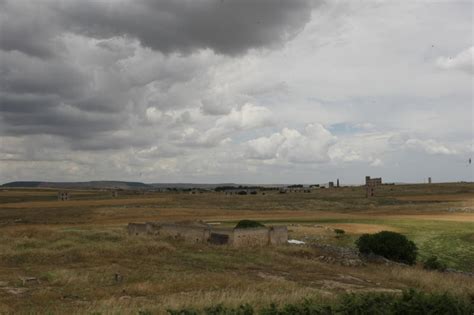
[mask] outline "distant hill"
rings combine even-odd
[[[34,181],[16,181],[14,182],[10,182],[0,186],[2,187],[17,188],[48,188],[71,189],[113,189],[136,190],[140,190],[163,189],[167,188],[186,189],[195,189],[199,188],[204,189],[213,189],[219,186],[237,186],[239,185],[230,183],[214,184],[184,183],[157,183],[147,184],[140,182],[112,181],[99,181],[77,182],[56,182]]]
[[[139,182],[110,181],[100,181],[78,182],[52,182],[30,181],[17,181],[4,184],[2,187],[8,187],[12,188],[16,187],[20,188],[52,188],[75,189],[139,189],[153,189],[153,186]]]
[[[151,183],[153,184],[148,184],[156,188],[167,188],[188,189],[195,189],[199,188],[204,189],[213,189],[220,186],[238,186],[237,184],[231,183],[208,184],[193,183]]]

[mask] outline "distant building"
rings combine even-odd
[[[334,188],[334,182],[330,181],[328,184],[328,188]]]
[[[365,178],[366,196],[367,198],[375,196],[375,190],[377,186],[382,185],[382,178],[371,178],[370,176],[366,176]]]
[[[338,189],[340,186],[340,184],[339,179],[337,179],[336,186]]]
[[[431,184],[432,182],[432,181],[431,177],[428,177],[428,184]]]
[[[69,192],[61,191],[63,192],[58,192],[58,193],[57,197],[59,201],[66,201],[70,199],[70,197]]]

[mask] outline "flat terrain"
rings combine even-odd
[[[70,191],[71,201],[57,201],[55,189],[0,189],[0,312],[23,313],[136,313],[140,310],[148,310],[154,313],[164,313],[166,309],[187,306],[201,307],[219,303],[234,305],[247,302],[255,305],[299,301],[304,298],[331,299],[344,292],[377,291],[395,292],[407,288],[416,288],[427,291],[449,292],[462,296],[474,296],[474,278],[466,275],[425,271],[421,266],[410,267],[369,264],[362,266],[344,266],[335,261],[320,260],[322,254],[316,245],[326,244],[354,248],[354,241],[362,234],[390,230],[405,234],[418,245],[420,261],[434,254],[451,268],[474,273],[474,184],[455,183],[423,185],[385,185],[378,190],[375,198],[366,199],[363,187],[345,187],[337,189],[320,189],[307,193],[280,194],[271,191],[264,194],[242,196],[211,192],[195,194],[183,193],[141,193],[129,191],[120,192],[118,198],[112,198],[110,192],[95,190]],[[241,219],[255,219],[267,224],[288,224],[290,238],[305,241],[305,245],[235,249],[227,246],[191,245],[171,240],[146,237],[129,237],[125,231],[128,222],[202,220],[220,225],[232,225]],[[33,277],[39,280],[22,283],[22,277]],[[344,229],[345,235],[337,235],[333,229]]]

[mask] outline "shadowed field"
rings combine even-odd
[[[329,301],[342,292],[384,291],[391,292],[410,287],[439,292],[449,291],[460,296],[474,296],[474,277],[425,271],[420,267],[406,267],[379,265],[344,266],[319,260],[321,253],[311,244],[329,244],[354,248],[354,242],[360,234],[391,230],[405,234],[419,246],[420,260],[435,254],[451,268],[474,272],[474,184],[434,184],[383,186],[375,198],[365,199],[363,187],[315,190],[311,193],[265,194],[241,196],[210,192],[201,194],[169,193],[140,194],[132,192],[122,192],[114,199],[107,191],[70,191],[72,200],[63,202],[56,200],[56,189],[16,189],[0,191],[0,308],[1,312],[104,313],[136,313],[140,310],[162,313],[165,309],[189,306],[202,307],[218,303],[233,305],[248,303],[256,305],[297,301],[307,297]],[[255,219],[267,224],[288,224],[290,237],[306,241],[306,245],[238,249],[201,244],[190,245],[170,240],[127,236],[125,228],[128,222],[188,220],[203,220],[230,226],[241,219]],[[36,277],[40,282],[22,284],[20,277]],[[333,229],[344,229],[345,235],[336,235]]]

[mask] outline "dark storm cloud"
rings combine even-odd
[[[50,10],[51,1],[38,1],[30,2],[19,0],[2,0],[0,3],[0,49],[6,51],[20,51],[28,55],[43,58],[48,58],[53,56],[58,48],[57,43],[54,39],[58,32],[59,25],[56,22],[56,18]]]
[[[63,23],[68,24],[73,31],[82,33],[92,37],[105,38],[116,36],[127,36],[138,38],[142,44],[165,53],[174,52],[191,52],[196,49],[203,49],[208,48],[220,53],[232,55],[243,53],[252,48],[268,47],[280,44],[298,32],[309,21],[313,4],[313,0],[294,0],[290,1],[282,0],[205,0],[189,1],[161,0],[123,1],[116,3],[86,0],[78,2],[72,2],[64,4],[58,8],[59,15],[63,18]]]
[[[85,92],[85,85],[87,85],[87,77],[75,67],[60,59],[47,59],[31,58],[26,55],[16,52],[5,53],[0,51],[0,58],[1,62],[0,67],[0,86],[3,92],[7,92],[21,94],[53,94],[65,97],[77,97],[81,95]]]
[[[53,134],[78,140],[96,135],[94,133],[121,129],[125,120],[122,115],[105,114],[99,115],[80,111],[72,107],[56,103],[42,103],[40,99],[38,101],[39,105],[31,106],[28,112],[24,111],[25,106],[31,104],[30,101],[22,102],[17,108],[24,109],[20,111],[16,108],[13,112],[10,100],[4,98],[0,100],[7,105],[2,105],[0,113],[4,121],[1,131],[6,135]]]
[[[153,81],[160,80],[159,90],[154,97],[164,107],[168,98],[173,97],[173,106],[180,102],[172,92],[166,96],[176,83],[192,79],[194,71],[201,66],[192,59],[173,61],[172,53],[186,57],[200,49],[210,49],[218,54],[234,56],[243,54],[252,49],[270,48],[281,45],[301,30],[310,19],[312,8],[317,0],[182,0],[129,0],[106,1],[94,0],[72,1],[48,0],[38,1],[16,0],[0,0],[0,131],[1,135],[22,136],[41,134],[60,136],[73,140],[73,149],[92,149],[124,147],[131,143],[143,143],[134,136],[116,136],[113,132],[129,131],[144,123],[141,119],[148,104],[138,104],[144,100],[142,88]],[[141,64],[133,64],[136,45],[150,48]],[[132,64],[118,62],[127,58]]]
[[[47,0],[42,1],[2,0],[0,4],[0,49],[7,51],[17,50],[27,54],[43,58],[51,56],[63,48],[56,39],[63,32],[74,32],[97,38],[108,38],[116,36],[125,36],[139,39],[142,44],[151,48],[165,53],[176,52],[189,53],[196,49],[211,49],[218,53],[233,55],[243,53],[252,48],[261,48],[279,45],[302,29],[310,19],[312,7],[321,0],[210,0],[184,1],[168,0],[112,1],[98,1],[94,0],[70,1]]]

